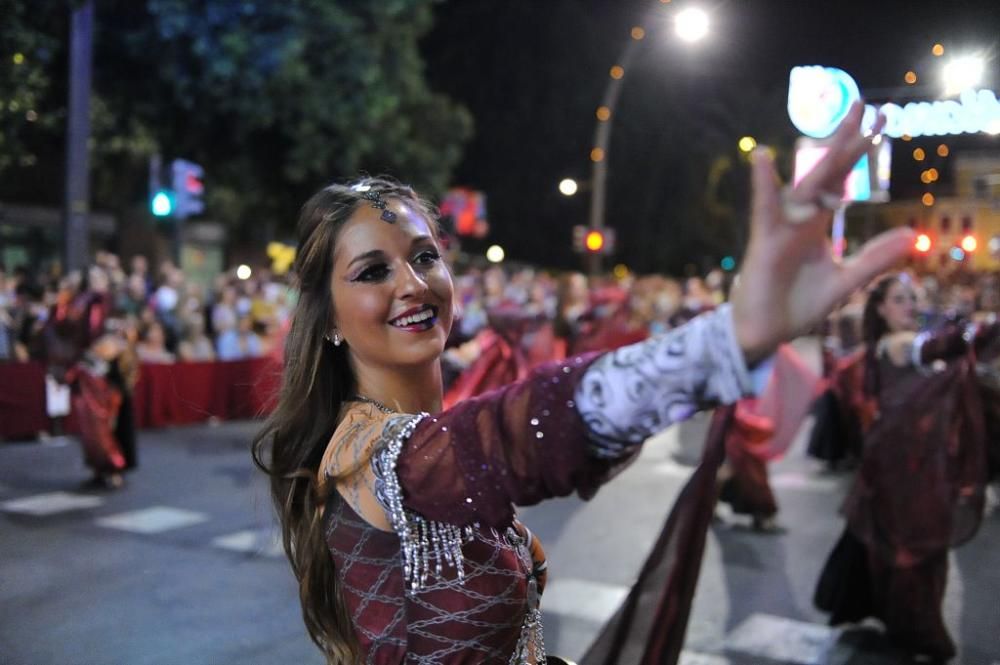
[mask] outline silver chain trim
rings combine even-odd
[[[376,498],[386,511],[389,520],[400,541],[404,579],[407,583],[407,593],[414,593],[422,588],[433,570],[435,576],[441,576],[444,564],[456,569],[459,583],[465,582],[464,559],[461,548],[463,543],[472,540],[473,530],[471,526],[461,527],[427,519],[403,507],[403,493],[396,472],[396,464],[405,441],[409,438],[416,427],[428,414],[423,413],[413,416],[409,415],[392,418],[387,424],[383,435],[387,442],[371,459],[376,480]]]
[[[458,584],[465,583],[463,544],[472,540],[475,532],[472,526],[461,527],[427,519],[403,507],[403,493],[396,471],[396,465],[404,444],[416,427],[430,414],[423,413],[416,415],[400,415],[389,419],[382,435],[386,442],[372,457],[376,499],[384,509],[395,532],[400,540],[403,573],[406,593],[413,594],[423,588],[432,572],[439,578],[445,564],[456,569]],[[527,665],[544,662],[545,647],[541,612],[539,608],[540,597],[536,580],[533,575],[528,578],[527,609],[516,648],[508,665]],[[526,570],[531,571],[533,564],[525,540],[508,529],[508,536],[518,551]]]

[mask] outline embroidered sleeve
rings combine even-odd
[[[549,497],[562,496],[575,492],[586,498],[633,456],[633,450],[617,459],[596,459],[590,452],[587,430],[576,409],[574,391],[594,356],[581,356],[559,363],[547,364],[533,370],[527,378],[478,397],[466,399],[438,415],[424,418],[413,430],[401,450],[396,467],[405,507],[433,521],[458,525],[479,524],[484,527],[504,529],[514,520],[514,505],[531,505]]]
[[[1000,335],[1000,322],[995,321],[987,323],[952,324],[935,331],[925,331],[917,335],[911,347],[911,359],[913,364],[918,366],[930,364],[937,360],[949,360],[959,356],[971,349],[979,357],[990,357],[996,354],[996,348]]]
[[[754,392],[754,384],[762,385],[764,381],[752,379],[734,336],[731,309],[725,304],[714,311],[697,317],[673,331],[601,356],[586,372],[576,391],[577,408],[589,431],[595,457],[616,458],[628,448],[637,446],[652,435],[710,405],[731,403]]]

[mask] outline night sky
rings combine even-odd
[[[712,14],[711,36],[696,46],[683,45],[672,32],[671,14],[688,3],[651,0],[449,0],[436,9],[437,23],[423,44],[431,86],[465,104],[476,118],[476,133],[453,180],[487,192],[491,230],[488,241],[503,244],[510,258],[567,268],[578,263],[570,250],[571,227],[588,221],[589,193],[566,199],[555,190],[561,177],[589,179],[595,117],[610,69],[628,41],[631,26],[643,25],[647,35],[626,78],[612,132],[607,221],[619,230],[619,252],[608,263],[622,261],[640,271],[702,270],[725,253],[737,253],[745,237],[746,167],[735,146],[745,133],[778,147],[779,164],[787,164],[796,133],[785,112],[788,72],[794,65],[819,64],[848,70],[871,101],[934,99],[940,90],[936,73],[948,56],[974,49],[989,56],[984,86],[996,90],[1000,84],[1000,2],[830,2],[798,0],[706,1],[697,3]],[[703,196],[709,165],[724,155],[734,164],[720,185],[721,197],[732,213],[706,218]],[[919,197],[918,171],[897,154],[893,198]],[[957,150],[1000,150],[998,139],[978,135],[951,142]],[[909,88],[902,81],[907,69],[917,72],[919,83]],[[946,46],[945,58],[934,58],[929,50],[936,41]],[[948,188],[947,176],[938,186]]]

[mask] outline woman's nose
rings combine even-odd
[[[428,286],[426,282],[423,278],[409,263],[405,263],[402,269],[397,271],[397,293],[400,298],[415,297],[422,296],[428,290]]]

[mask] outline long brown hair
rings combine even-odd
[[[334,321],[331,281],[334,250],[339,230],[363,201],[364,191],[378,192],[384,199],[402,199],[417,206],[432,221],[436,219],[432,209],[408,187],[388,178],[366,178],[355,183],[330,185],[312,196],[302,208],[298,224],[298,248],[293,268],[299,293],[285,347],[282,383],[276,406],[253,441],[252,453],[255,464],[270,476],[271,491],[281,526],[283,545],[298,583],[303,617],[310,636],[331,664],[355,663],[358,658],[358,644],[322,529],[322,509],[328,495],[321,495],[316,482],[320,463],[337,425],[342,404],[356,392],[356,381],[349,363],[346,346],[336,346],[325,339]]]
[[[902,273],[893,273],[879,279],[870,290],[862,315],[862,336],[865,348],[864,380],[863,385],[865,394],[869,397],[873,398],[877,397],[880,389],[880,380],[878,367],[877,346],[882,337],[889,332],[889,325],[878,309],[885,303],[889,291],[894,284],[903,282],[906,278]]]

